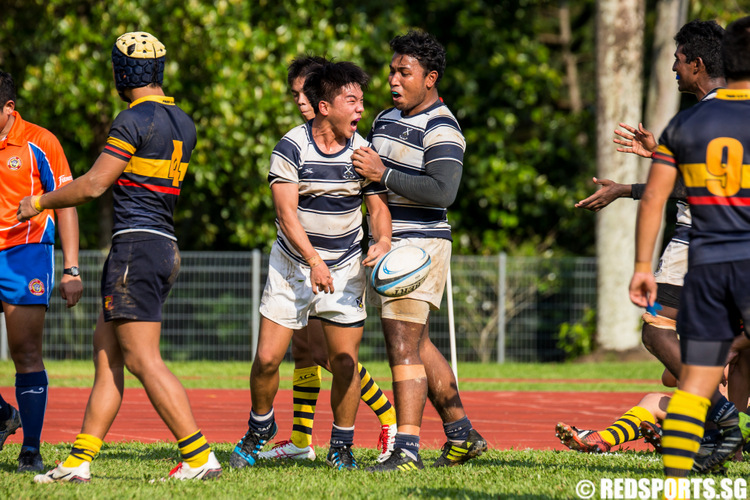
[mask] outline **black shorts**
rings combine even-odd
[[[677,330],[681,340],[683,363],[704,366],[722,366],[726,361],[726,355],[734,337],[741,332],[740,324],[743,319],[746,325],[750,319],[750,289],[747,285],[750,280],[750,260],[737,261],[694,266],[690,268],[685,278],[677,320]]]
[[[155,322],[160,322],[162,317],[162,307],[177,277],[180,267],[180,257],[179,250],[175,241],[159,235],[145,232],[136,232],[119,235],[114,238],[110,252],[105,262],[102,277],[101,288],[103,312],[105,321],[120,319]]]
[[[657,283],[657,300],[661,305],[679,310],[680,306],[680,297],[682,290],[682,286],[665,283]]]

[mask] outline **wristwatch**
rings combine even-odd
[[[80,276],[80,272],[78,267],[76,266],[72,266],[72,267],[63,269],[63,273],[64,275],[68,275],[76,277]]]

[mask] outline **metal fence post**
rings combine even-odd
[[[5,322],[5,318],[4,313],[0,313],[0,360],[4,361],[8,359],[8,351],[7,330]]]
[[[505,343],[506,313],[505,309],[506,297],[506,274],[507,256],[503,251],[499,256],[498,289],[498,330],[497,353],[497,363],[505,363]]]
[[[251,360],[254,360],[256,354],[260,324],[260,317],[259,310],[261,287],[260,289],[261,269],[261,263],[262,255],[260,249],[253,249],[252,254],[251,294],[252,299],[251,310]]]

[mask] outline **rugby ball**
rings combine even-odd
[[[430,255],[422,248],[412,245],[404,245],[393,249],[386,254],[376,263],[371,274],[371,282],[372,286],[378,294],[389,297],[399,297],[415,291],[425,280],[429,274],[431,263]]]

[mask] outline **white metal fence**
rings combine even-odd
[[[564,357],[558,341],[561,324],[581,322],[587,310],[596,310],[596,264],[594,258],[544,258],[508,257],[502,254],[494,256],[454,256],[451,265],[458,360],[492,362],[517,361],[557,361]],[[258,305],[267,270],[268,256],[258,252],[187,252],[182,252],[181,272],[165,306],[161,347],[166,360],[250,360],[254,353],[254,336],[259,324]],[[100,308],[99,279],[106,254],[98,251],[82,251],[79,259],[84,285],[84,296],[75,308],[66,309],[56,290],[46,318],[44,354],[47,359],[90,359],[92,335]],[[360,354],[362,360],[387,360],[378,317],[369,308]],[[449,352],[448,315],[445,296],[441,310],[431,314],[430,338],[447,356]],[[58,282],[62,268],[60,252],[57,257]],[[0,355],[6,356],[0,345]]]

